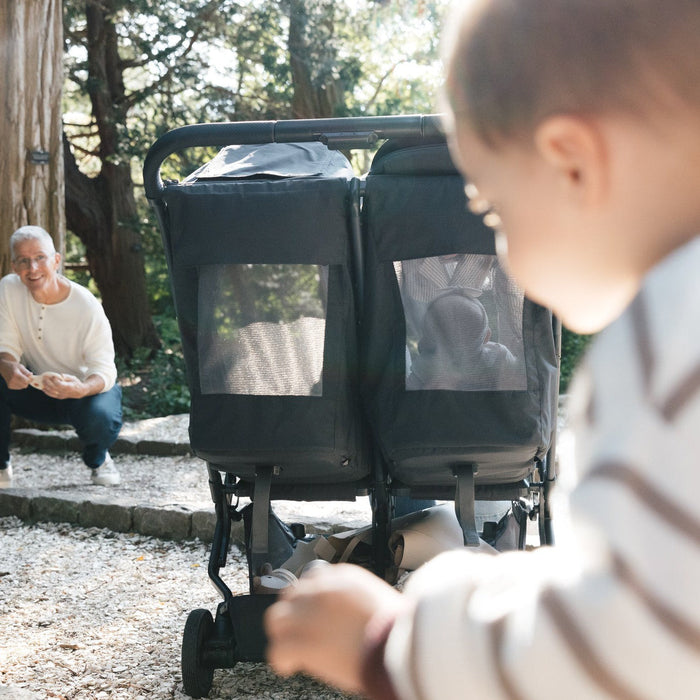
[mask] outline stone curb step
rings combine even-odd
[[[205,543],[212,543],[216,521],[213,502],[210,510],[192,510],[181,506],[128,505],[103,501],[56,496],[37,490],[16,488],[5,491],[0,489],[0,517],[14,516],[28,523],[42,522],[67,523],[86,528],[95,527],[126,533],[130,532],[167,540],[180,541],[198,540]],[[329,535],[357,525],[334,521],[330,518],[312,518],[301,516],[294,519],[303,523],[309,534]],[[244,548],[245,544],[243,521],[233,521],[231,525],[231,542]]]
[[[28,523],[41,522],[68,523],[87,528],[96,527],[118,532],[129,532],[175,541],[191,541],[197,539],[205,543],[212,542],[216,521],[213,503],[205,509],[190,508],[181,505],[137,502],[139,497],[126,498],[115,492],[108,501],[104,495],[94,497],[77,489],[61,493],[54,490],[15,487],[7,490],[0,489],[0,517],[15,516]],[[109,451],[114,454],[162,457],[193,456],[187,437],[187,416],[173,416],[148,420],[128,425]],[[38,452],[81,452],[80,443],[72,430],[46,430],[25,426],[17,426],[12,432],[12,445]],[[288,513],[295,521],[302,521],[309,533],[327,535],[347,528],[347,523],[327,512],[324,516],[317,512],[301,513]],[[234,521],[231,528],[231,542],[244,547],[244,534],[243,523]],[[167,440],[152,439],[155,432],[169,435]],[[160,431],[151,431],[152,424],[157,424]],[[164,421],[168,426],[168,430],[162,430]],[[113,502],[121,497],[121,502]]]
[[[212,541],[216,520],[213,505],[211,511],[191,511],[183,507],[160,507],[148,505],[127,505],[89,500],[80,500],[45,494],[39,491],[24,489],[14,489],[0,492],[0,516],[15,516],[26,522],[44,522],[67,523],[87,528],[93,527],[104,528],[117,532],[132,532],[169,540],[182,541],[198,539],[207,543]],[[242,545],[244,541],[243,522],[233,522],[231,530],[232,541]]]
[[[48,431],[30,428],[13,429],[12,436],[12,445],[49,450],[73,450],[79,452],[81,448],[81,444],[76,436],[67,431]],[[192,454],[189,443],[181,442],[136,439],[120,436],[109,450],[114,454],[136,454],[158,456],[169,456],[188,455]]]

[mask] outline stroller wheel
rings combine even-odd
[[[190,612],[186,622],[182,641],[181,664],[184,692],[194,698],[206,697],[212,687],[214,668],[211,664],[205,663],[202,658],[205,643],[214,633],[214,623],[211,613],[205,609],[196,609]]]

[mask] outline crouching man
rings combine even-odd
[[[12,470],[9,451],[11,418],[13,414],[41,423],[73,425],[83,445],[82,459],[91,471],[92,483],[99,485],[118,485],[121,479],[108,451],[117,438],[122,425],[121,390],[117,383],[111,328],[100,303],[88,290],[59,274],[60,257],[49,234],[39,226],[23,226],[13,233],[10,240],[13,273],[0,279],[0,488],[12,485]]]

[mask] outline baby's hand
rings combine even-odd
[[[339,564],[311,572],[295,586],[284,590],[278,602],[270,607],[265,616],[265,628],[268,638],[267,658],[272,668],[281,675],[287,676],[297,672],[304,672],[346,691],[357,692],[362,691],[361,676],[366,628],[369,621],[377,612],[388,615],[397,614],[410,604],[402,595],[379,578],[358,566]]]

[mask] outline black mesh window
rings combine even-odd
[[[200,386],[203,394],[231,394],[289,396],[321,396],[325,332],[328,270],[326,266],[295,264],[222,264],[199,267],[198,338]]]
[[[393,262],[401,294],[406,324],[406,390],[492,391],[497,390],[523,390],[527,387],[522,334],[523,294],[505,274],[495,256],[476,254],[453,254]]]

